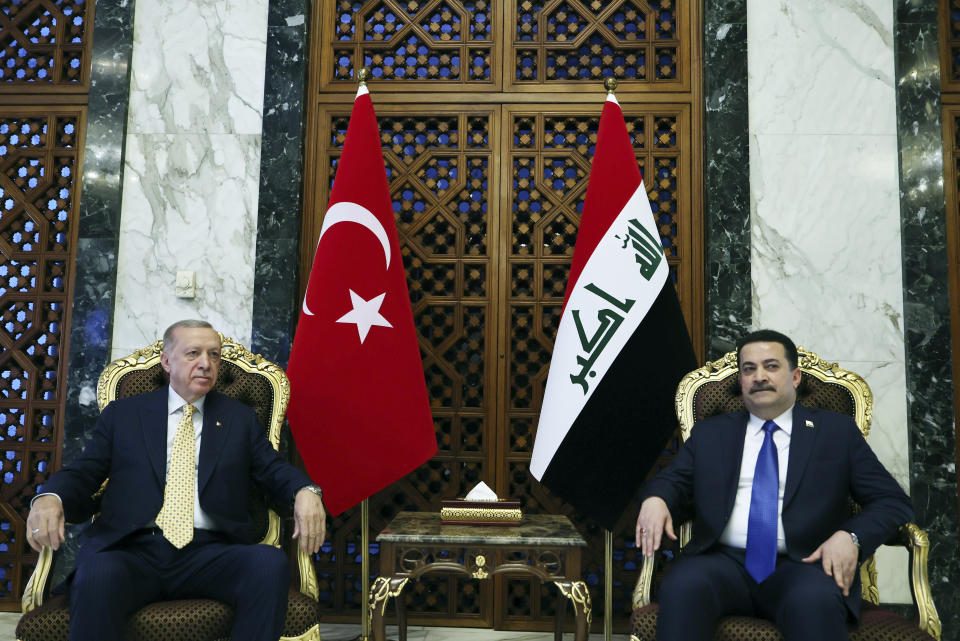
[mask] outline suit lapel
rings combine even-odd
[[[211,477],[226,443],[231,426],[227,416],[223,411],[222,397],[215,392],[208,392],[204,403],[203,420],[197,482],[198,492],[202,493],[205,486]]]
[[[744,411],[729,416],[731,423],[728,430],[729,435],[722,444],[723,456],[717,460],[721,462],[720,471],[722,483],[720,487],[724,488],[724,513],[728,518],[732,511],[738,487],[745,439],[745,432],[749,416],[748,412]]]
[[[789,460],[785,485],[783,506],[785,510],[798,488],[813,450],[817,435],[817,430],[807,409],[796,403],[793,412],[793,424],[790,442]]]
[[[168,388],[165,386],[149,394],[140,412],[140,426],[144,439],[146,452],[157,480],[161,486],[165,485],[167,442],[167,421],[168,415],[167,408]]]

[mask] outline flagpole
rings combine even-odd
[[[612,603],[613,595],[612,576],[613,566],[612,559],[613,533],[609,530],[604,530],[605,536],[605,571],[604,569],[605,581],[604,616],[604,637],[605,641],[612,641]]]
[[[370,637],[369,594],[369,505],[368,499],[364,499],[361,503],[361,525],[362,531],[361,538],[362,554],[361,561],[362,583],[362,606],[361,611],[362,621],[360,641],[369,641]]]
[[[369,641],[371,636],[370,626],[369,595],[370,590],[369,585],[369,506],[368,499],[364,498],[361,503],[361,571],[362,575],[361,623],[361,634],[357,641]],[[366,68],[361,68],[357,74],[358,86],[365,86],[371,72]]]
[[[604,610],[604,641],[612,641],[612,628],[613,624],[612,617],[613,583],[612,579],[613,567],[612,558],[613,538],[613,534],[611,530],[605,530],[605,552],[604,565],[605,587]],[[610,95],[614,92],[618,84],[617,78],[609,77],[604,80],[604,87]]]

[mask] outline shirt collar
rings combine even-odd
[[[789,409],[774,419],[772,420],[777,424],[778,428],[790,436],[792,432],[793,418],[793,405]],[[747,428],[751,433],[757,434],[761,432],[763,425],[766,421],[750,413]]]
[[[177,393],[176,393],[172,387],[168,385],[168,415],[177,412],[188,403]],[[194,406],[196,412],[202,414],[205,400],[205,396],[204,396],[189,404]]]

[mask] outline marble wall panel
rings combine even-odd
[[[130,133],[162,133],[191,132],[259,134],[261,130],[264,78],[267,0],[137,0],[133,75],[130,96]]]
[[[749,1],[748,5],[749,69],[752,318],[754,326],[778,328],[820,355],[867,376],[877,403],[871,441],[880,458],[906,487],[909,475],[903,299],[894,66],[893,6],[890,0],[868,0],[856,3],[833,3],[820,0],[808,3]],[[885,602],[910,602],[905,576],[881,572],[881,595]]]
[[[229,336],[249,345],[251,330],[268,8],[267,0],[138,0],[135,21],[124,191],[112,355],[116,357],[155,340],[169,323],[183,317],[203,317]],[[194,299],[175,298],[173,289],[177,270],[196,271],[197,295]]]
[[[226,335],[248,345],[250,339],[258,175],[260,135],[163,134],[159,135],[128,135],[124,189],[124,214],[121,223],[117,307],[112,351],[115,359],[156,340],[167,325],[180,318],[205,318]],[[190,299],[175,297],[175,277],[178,270],[196,271],[196,298]]]

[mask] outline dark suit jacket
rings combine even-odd
[[[782,515],[788,556],[798,561],[811,553],[837,530],[847,530],[856,533],[862,544],[860,559],[866,559],[882,544],[889,540],[900,526],[914,518],[910,500],[872,452],[851,417],[824,410],[811,409],[795,404]],[[674,461],[644,487],[644,495],[664,498],[673,516],[692,500],[694,505],[693,535],[684,553],[695,554],[708,549],[716,543],[732,513],[739,477],[748,413],[744,411],[709,418],[696,424]],[[860,585],[858,572],[848,603],[855,616],[859,611]],[[863,509],[854,516],[849,509],[848,498],[853,498]]]
[[[106,478],[110,480],[99,506],[100,514],[84,532],[78,561],[116,542],[128,534],[149,524],[155,519],[162,505],[165,484],[168,387],[153,392],[112,402],[102,412],[89,441],[79,456],[50,477],[41,490],[60,495],[68,522],[79,522],[90,518],[97,507],[90,498]],[[248,493],[254,481],[277,503],[291,503],[296,492],[311,481],[308,476],[281,459],[267,440],[253,410],[241,403],[216,392],[209,392],[204,403],[203,423],[197,480],[200,504],[219,530],[238,543],[254,543],[253,525],[248,509]]]

